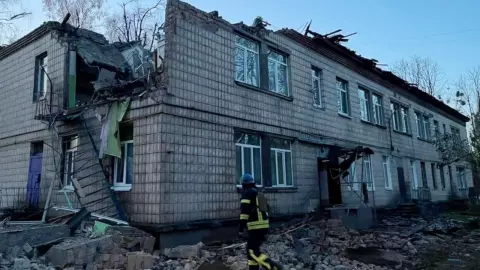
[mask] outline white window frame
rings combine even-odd
[[[468,184],[467,186],[466,173],[466,169],[463,167],[458,167],[457,165],[456,169],[457,179],[457,183],[458,189],[467,189]]]
[[[418,184],[418,176],[417,171],[416,162],[415,160],[411,160],[410,163],[411,172],[412,176],[412,186],[413,190],[418,190],[419,185]]]
[[[282,53],[270,50],[269,52],[267,61],[270,62],[270,61],[274,63],[275,73],[274,71],[275,77],[275,87],[274,91],[270,90],[270,86],[269,86],[268,90],[281,95],[288,96],[290,96],[289,78],[288,69],[287,59],[287,55],[283,54]],[[281,65],[285,67],[286,75],[285,73],[286,79],[286,90],[287,90],[286,94],[281,92],[280,91],[279,82],[278,69],[278,65]],[[283,56],[285,58],[285,62],[280,61],[274,58],[270,57],[272,53],[275,54]],[[269,67],[269,66],[268,62],[267,65],[267,71]]]
[[[369,102],[370,96],[370,92],[367,90],[363,88],[359,87],[358,90],[359,97],[360,103],[360,118],[365,121],[372,122],[371,120],[370,105],[370,100]],[[365,110],[367,111],[363,112],[362,112],[362,103]],[[363,92],[363,96],[362,94]]]
[[[260,180],[260,184],[256,184],[257,187],[261,187],[263,186],[263,182],[262,171],[263,171],[262,164],[262,141],[261,136],[244,133],[241,134],[252,136],[256,136],[259,137],[260,145],[245,144],[241,143],[235,143],[236,148],[237,146],[241,148],[241,171],[242,169],[241,175],[245,174],[244,153],[244,148],[249,148],[251,149],[250,154],[251,152],[251,162],[252,174],[251,172],[252,177],[256,180],[256,176],[254,162],[254,153],[253,149],[259,149],[260,155],[260,173],[259,171],[261,182]],[[241,187],[241,183],[237,183],[237,187]]]
[[[349,103],[350,103],[348,91],[348,83],[347,81],[337,77],[336,81],[337,99],[338,106],[337,104],[338,109],[338,113],[343,115],[350,116],[350,107]],[[342,97],[342,93],[345,94],[346,98],[345,110],[346,112],[343,111]],[[339,85],[343,86],[345,87],[340,87]]]
[[[348,190],[351,191],[358,191],[359,187],[359,183],[357,182],[356,171],[356,162],[354,161],[350,166],[348,170],[349,173],[347,181],[348,185]],[[353,190],[352,188],[353,186]]]
[[[121,160],[121,158],[115,157],[114,159],[114,163],[113,184],[112,189],[116,191],[130,191],[132,188],[132,184],[126,184],[127,170],[128,144],[134,145],[134,141],[132,140],[128,140],[126,141],[122,141],[121,143],[121,147],[124,148],[125,157],[122,164],[121,165],[123,168],[123,175],[122,173],[123,178],[121,182],[117,182],[118,176],[118,167]],[[133,180],[132,178],[132,182],[133,184]]]
[[[373,118],[373,122],[378,125],[384,125],[383,107],[383,103],[382,96],[378,95],[379,94],[372,93],[371,97],[372,99],[372,103],[373,113],[372,111]],[[376,102],[374,97],[376,97],[378,101],[378,103]]]
[[[47,75],[48,69],[48,56],[46,53],[41,55],[37,56],[36,61],[38,61],[39,62],[35,64],[38,69],[36,71],[36,92],[35,94],[39,96],[35,99],[38,101],[45,99],[48,91],[48,79]],[[43,61],[43,65],[39,63]],[[42,82],[42,78],[43,80],[43,85]]]
[[[368,191],[375,191],[375,183],[373,173],[371,158],[371,155],[365,155],[363,158],[363,162],[365,167],[368,166],[370,171],[370,175],[371,181],[365,181],[367,188]]]
[[[72,191],[74,190],[73,181],[72,179],[69,179],[69,177],[74,178],[75,168],[75,157],[78,150],[79,143],[80,143],[79,137],[78,135],[76,136],[70,137],[68,141],[68,147],[65,151],[65,162],[66,160],[63,181],[62,186],[63,184],[62,190]],[[69,167],[70,168],[70,172],[68,172]],[[71,159],[69,158],[71,155]],[[70,160],[70,164],[68,163]]]
[[[236,69],[235,72],[235,80],[243,83],[251,85],[256,87],[260,87],[260,71],[259,50],[259,46],[258,42],[253,41],[247,38],[242,37],[237,35],[236,37],[243,39],[256,45],[257,49],[256,51],[244,46],[236,41],[235,42],[235,46],[241,49],[243,49],[244,61],[244,66],[243,64],[244,72],[244,76],[243,80],[238,80],[236,74]],[[247,82],[248,58],[248,52],[254,53],[256,56],[256,60],[257,76],[256,85],[251,83]]]
[[[312,67],[311,71],[312,79],[312,91],[314,92],[313,101],[314,99],[313,104],[314,106],[319,108],[323,108],[323,102],[321,82],[322,71],[320,69],[314,68]],[[318,102],[317,104],[317,100],[315,100],[315,94],[318,96]],[[317,87],[319,92],[315,93],[316,91],[315,84]]]
[[[382,165],[384,176],[385,189],[388,190],[393,190],[392,178],[391,173],[391,157],[386,155],[383,155],[382,158]]]
[[[430,140],[431,136],[430,123],[430,117],[423,115],[422,120],[423,120],[424,128],[424,133],[425,131],[424,137],[425,135],[424,139],[429,140]]]
[[[393,122],[393,130],[407,134],[410,134],[409,125],[408,112],[408,108],[400,104],[393,101],[391,101],[391,113],[395,116],[391,117]],[[397,124],[397,120],[399,121]]]
[[[290,149],[270,148],[271,153],[272,151],[274,152],[275,162],[276,179],[272,179],[272,187],[293,187],[294,185],[293,168],[293,158],[291,148],[291,142],[289,142]],[[282,154],[282,158],[283,168],[282,173],[284,181],[284,184],[279,184],[279,172],[278,167],[279,169],[277,156],[278,152]],[[287,173],[286,153],[290,153],[290,162],[291,166],[290,171],[291,169],[292,178],[291,185],[287,185]]]

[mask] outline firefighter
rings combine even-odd
[[[270,270],[281,270],[282,268],[276,263],[260,252],[260,247],[264,241],[269,228],[268,205],[266,199],[263,194],[259,194],[256,187],[254,179],[250,174],[244,174],[241,178],[241,180],[243,191],[241,199],[241,208],[239,232],[241,237],[247,237],[247,253],[249,269],[252,270],[257,270],[261,267]],[[248,233],[244,234],[244,229],[247,229]]]

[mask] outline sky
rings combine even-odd
[[[243,0],[239,1],[225,0],[185,0],[189,3],[205,11],[217,10],[224,19],[231,22],[243,21],[249,25],[257,15],[270,23],[272,30],[287,28],[301,30],[308,21],[312,20],[311,30],[321,33],[328,33],[342,28],[344,34],[356,33],[345,45],[365,57],[377,59],[385,70],[399,59],[409,58],[415,55],[431,58],[439,63],[447,79],[452,82],[470,69],[480,65],[480,1],[474,0],[453,1],[449,0],[334,0]],[[24,0],[23,6],[33,14],[19,23],[20,33],[25,34],[47,20],[43,10],[41,0]],[[118,0],[108,0],[108,5],[113,8]],[[142,2],[152,2],[155,0],[142,0]]]

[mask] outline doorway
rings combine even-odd
[[[397,173],[399,186],[400,198],[402,203],[412,202],[408,192],[407,185],[405,179],[404,171],[403,167],[397,167]]]
[[[29,208],[33,208],[35,209],[39,207],[40,188],[42,168],[43,150],[43,141],[39,142],[35,142],[31,144],[31,149],[29,167],[27,189],[27,201]]]
[[[342,199],[341,184],[342,179],[340,178],[343,176],[338,175],[338,173],[340,169],[338,168],[332,168],[331,165],[328,169],[328,183],[329,201],[330,205],[336,205],[341,204],[343,203]],[[336,173],[333,172],[338,172]]]

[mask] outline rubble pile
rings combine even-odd
[[[286,270],[311,269],[316,270],[367,269],[371,270],[390,269],[426,269],[425,265],[437,265],[439,260],[425,262],[424,258],[431,256],[424,251],[435,249],[444,250],[444,253],[434,255],[451,269],[476,256],[476,251],[480,251],[480,234],[476,229],[480,227],[478,221],[460,221],[441,218],[430,220],[419,218],[410,218],[393,217],[380,221],[376,228],[367,230],[355,230],[344,227],[341,220],[333,219],[314,221],[303,221],[291,226],[283,226],[279,229],[272,230],[263,246],[264,251],[274,260],[283,265]],[[218,246],[209,246],[202,244],[178,246],[160,251],[154,249],[155,239],[150,235],[134,228],[126,226],[109,226],[100,231],[89,227],[81,229],[74,235],[66,237],[65,227],[57,225],[43,228],[44,232],[50,230],[47,238],[42,238],[36,227],[0,231],[7,244],[0,247],[0,269],[28,270],[81,269],[96,270],[105,269],[202,270],[244,270],[248,269],[244,242]]]
[[[274,260],[284,265],[286,270],[301,269],[329,270],[350,269],[370,269],[374,270],[387,269],[419,269],[420,257],[420,251],[429,248],[444,244],[451,239],[461,240],[473,238],[469,235],[476,233],[469,230],[468,223],[445,219],[437,219],[429,221],[421,218],[408,218],[393,217],[380,221],[378,228],[360,231],[345,228],[340,220],[334,219],[303,223],[281,230],[272,231],[263,247],[264,251]],[[199,266],[213,263],[222,264],[224,268],[203,268],[207,269],[221,269],[244,270],[248,269],[244,243],[212,248],[201,245],[177,247],[173,250],[166,250],[157,264],[155,269],[177,270],[184,269],[203,269]]]

